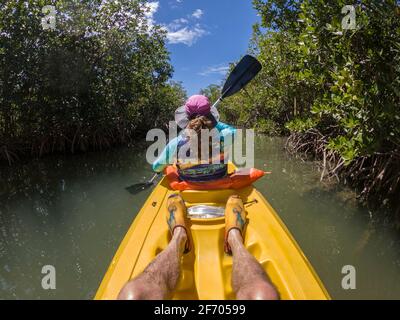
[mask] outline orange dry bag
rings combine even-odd
[[[237,169],[234,173],[227,176],[214,181],[198,182],[194,182],[182,181],[179,177],[179,175],[176,167],[172,166],[168,166],[165,170],[165,173],[170,185],[173,190],[204,190],[227,189],[239,189],[250,185],[257,180],[263,176],[265,172],[261,170],[253,168],[247,169]]]

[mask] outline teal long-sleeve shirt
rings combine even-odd
[[[158,172],[162,172],[167,165],[173,164],[177,150],[178,144],[182,140],[182,136],[178,134],[178,136],[170,140],[168,144],[158,158],[152,165],[153,171]],[[229,125],[222,122],[218,122],[215,128],[219,131],[220,135],[224,140],[225,144],[233,141],[233,138],[236,132],[235,128]],[[224,139],[230,135],[231,135],[232,139]]]

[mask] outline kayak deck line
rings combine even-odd
[[[188,207],[199,205],[224,206],[230,195],[237,194],[246,202],[245,208],[247,212],[248,222],[244,235],[244,243],[246,248],[259,262],[279,292],[281,299],[330,299],[329,295],[310,263],[278,215],[264,197],[252,186],[237,190],[228,189],[203,191],[186,190],[180,193]],[[168,182],[164,177],[158,184],[148,198],[131,226],[117,251],[97,292],[95,299],[116,299],[120,290],[126,282],[140,274],[155,257],[159,253],[166,248],[171,238],[165,218],[166,202],[169,195],[176,192],[169,188]],[[177,287],[171,299],[235,299],[231,285],[232,257],[225,254],[223,249],[225,224],[224,217],[219,217],[204,219],[191,217],[190,226],[193,242],[192,251],[182,257],[181,266],[182,270]]]

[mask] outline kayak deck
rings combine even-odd
[[[258,260],[279,292],[281,299],[329,299],[329,295],[314,270],[289,232],[274,210],[265,199],[254,187],[250,186],[239,190],[185,191],[181,192],[187,206],[202,204],[224,206],[229,196],[233,194],[239,194],[244,202],[249,202],[245,207],[247,212],[248,222],[245,232],[244,243],[249,252]],[[163,178],[148,198],[129,230],[116,253],[94,299],[116,299],[120,290],[126,282],[141,273],[145,268],[168,244],[171,237],[166,222],[166,200],[173,191],[169,189],[167,181]],[[223,250],[224,234],[224,217],[206,219],[190,219],[193,243],[191,252],[182,257],[182,270],[177,289],[171,299],[235,299],[231,284],[232,257],[225,254]]]

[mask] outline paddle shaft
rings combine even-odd
[[[153,177],[148,181],[148,184],[154,183],[153,182],[160,173],[155,173]]]

